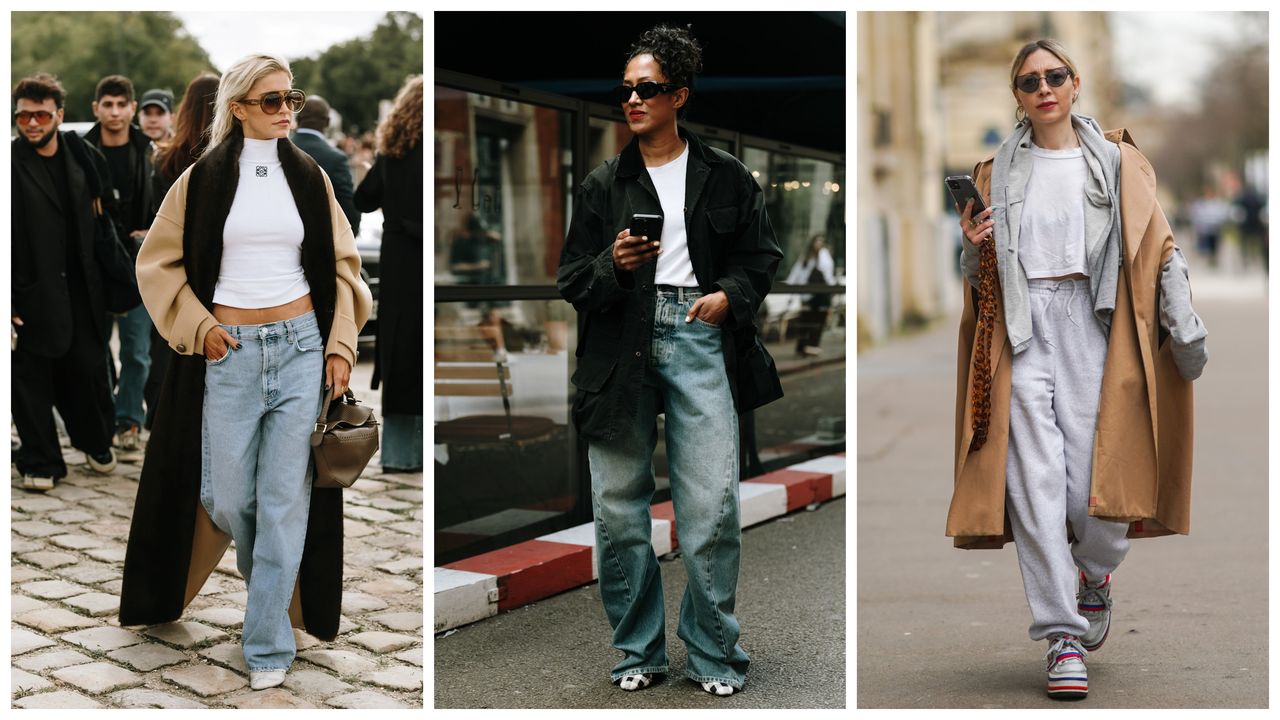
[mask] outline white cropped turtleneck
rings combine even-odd
[[[309,293],[309,287],[302,268],[301,255],[304,230],[301,218],[278,159],[277,139],[259,140],[245,138],[239,161],[239,178],[234,199],[223,229],[223,248],[219,278],[215,287],[213,303],[232,307],[252,309],[272,307],[293,301]]]

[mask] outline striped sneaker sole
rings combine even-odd
[[[1064,677],[1049,680],[1047,691],[1049,696],[1054,699],[1083,699],[1087,697],[1088,691],[1087,677]]]

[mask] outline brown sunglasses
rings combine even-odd
[[[243,99],[238,102],[247,105],[260,105],[265,114],[276,114],[286,103],[292,113],[298,113],[305,105],[306,97],[303,91],[294,89],[283,93],[276,91],[264,93],[258,100]]]

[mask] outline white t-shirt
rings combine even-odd
[[[1053,151],[1031,145],[1033,161],[1032,170],[1028,180],[1020,226],[1018,256],[1028,279],[1062,276],[1077,273],[1088,274],[1084,227],[1085,184],[1087,176],[1087,167],[1081,147]]]
[[[277,139],[257,140],[245,138],[239,161],[239,178],[235,196],[223,229],[223,249],[219,276],[214,292],[213,303],[232,307],[252,309],[273,307],[293,301],[310,293],[301,262],[304,227],[278,158]]]
[[[686,141],[684,150],[679,157],[664,165],[646,168],[658,194],[664,219],[660,239],[662,253],[658,255],[654,284],[682,287],[697,287],[698,283],[693,270],[688,250],[684,208],[686,189],[687,164],[689,148]]]

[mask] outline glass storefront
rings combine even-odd
[[[504,538],[512,533],[549,532],[576,524],[573,514],[579,500],[572,445],[569,441],[567,380],[577,341],[572,308],[560,300],[549,301],[443,302],[435,303],[434,384],[435,441],[435,533],[437,562],[446,562],[506,544]]]
[[[555,277],[573,203],[573,188],[585,174],[622,150],[633,136],[612,108],[522,91],[473,78],[441,83],[435,87],[434,249],[436,297],[434,351],[435,563],[442,564],[591,521],[590,484],[584,446],[574,435],[568,418],[573,392],[569,379],[576,368],[577,314],[555,290]],[[843,445],[846,312],[844,300],[844,164],[840,157],[808,152],[689,123],[702,139],[742,160],[763,187],[772,224],[786,256],[756,322],[782,376],[785,398],[743,418],[743,476],[758,474]],[[795,293],[783,283],[816,235],[822,235],[837,265],[832,292]],[[659,501],[669,497],[662,421],[654,461]],[[805,277],[810,292],[817,280]]]
[[[570,210],[573,136],[573,116],[565,111],[436,86],[435,101],[435,281],[437,285],[512,285],[553,283]]]

